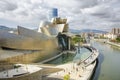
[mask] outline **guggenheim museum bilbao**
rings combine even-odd
[[[5,64],[24,63],[30,63],[41,62],[51,58],[58,55],[62,50],[66,50],[70,49],[70,44],[69,37],[64,33],[68,33],[68,26],[67,19],[62,19],[58,17],[56,18],[52,18],[52,20],[50,22],[46,21],[42,21],[39,26],[38,31],[27,29],[23,27],[19,26],[18,25],[17,32],[18,33],[10,33],[6,31],[0,31],[0,63],[1,65]]]

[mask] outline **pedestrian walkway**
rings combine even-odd
[[[78,65],[76,63],[70,62],[72,63],[69,63],[57,66],[57,68],[63,68],[63,70],[59,72],[55,73],[52,74],[47,77],[51,77],[60,78],[64,79],[65,76],[68,75],[70,76],[70,80],[88,80],[91,76],[93,72],[94,67],[95,69],[96,62],[93,62],[95,63],[88,65],[90,66],[85,67],[84,64]]]
[[[21,75],[30,74],[34,73],[40,70],[42,70],[42,68],[41,68],[36,65],[30,65],[20,64],[16,64],[16,65],[13,69],[5,70],[1,72],[0,73],[0,78],[14,78],[15,76],[19,76],[20,78]]]

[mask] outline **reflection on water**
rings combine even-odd
[[[96,71],[95,74],[94,80],[120,80],[120,49],[113,47],[110,45],[102,43],[94,42],[91,44],[98,49],[100,53],[99,57],[98,60],[99,58],[99,63]]]
[[[74,62],[86,59],[91,53],[92,52],[87,49],[88,48],[81,47],[80,49],[80,53],[74,54],[69,53],[65,54],[64,54],[58,58],[53,60],[54,61],[50,61],[46,63],[48,64],[63,64],[68,62],[72,62],[73,61]]]
[[[56,59],[55,59],[51,61],[47,62],[47,64],[54,64],[58,65],[59,64],[63,64],[68,62],[73,61],[73,59],[75,55],[76,54],[72,54],[68,53],[66,54],[64,54]]]
[[[82,61],[89,57],[92,53],[91,52],[91,51],[86,48],[82,47],[80,49],[80,53],[76,54],[76,55],[73,60],[74,62],[82,60],[80,61]]]

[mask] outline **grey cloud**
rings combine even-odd
[[[120,21],[120,19],[110,19],[109,21],[116,23],[119,23]]]
[[[17,9],[17,5],[13,3],[10,1],[5,0],[1,0],[0,2],[1,8],[0,6],[0,11],[12,11],[16,9]]]
[[[110,18],[112,16],[106,13],[95,13],[97,14],[92,14],[90,15],[95,16],[101,18],[105,18],[103,19],[107,18]]]
[[[86,8],[96,6],[98,3],[98,1],[96,0],[77,0],[80,8]]]
[[[69,24],[70,24],[70,28],[80,29],[85,28],[93,28],[106,29],[106,30],[112,26],[118,25],[119,27],[120,15],[120,0],[49,0],[18,0],[0,0],[0,5],[3,7],[0,7],[0,14],[2,14],[2,16],[0,15],[1,18],[10,20],[18,22],[22,24],[27,24],[32,25],[39,24],[40,20],[48,20],[49,11],[54,7],[58,8],[60,17],[64,17],[68,18]]]
[[[110,27],[113,28],[111,27],[116,27],[120,28],[120,23],[115,24],[114,22]]]

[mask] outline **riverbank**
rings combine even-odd
[[[120,43],[117,43],[111,42],[107,39],[95,39],[93,40],[97,41],[109,44],[113,46],[119,47],[120,49]]]
[[[120,74],[119,76],[120,72],[120,61],[119,63],[120,55],[120,49],[117,48],[119,47],[113,47],[110,45],[106,43],[102,43],[97,41],[93,41],[92,44],[92,46],[99,50],[100,54],[98,58],[99,61],[98,64],[97,68],[94,75],[94,79],[91,80],[120,80]]]
[[[105,43],[112,45],[120,48],[120,44],[108,41]]]

